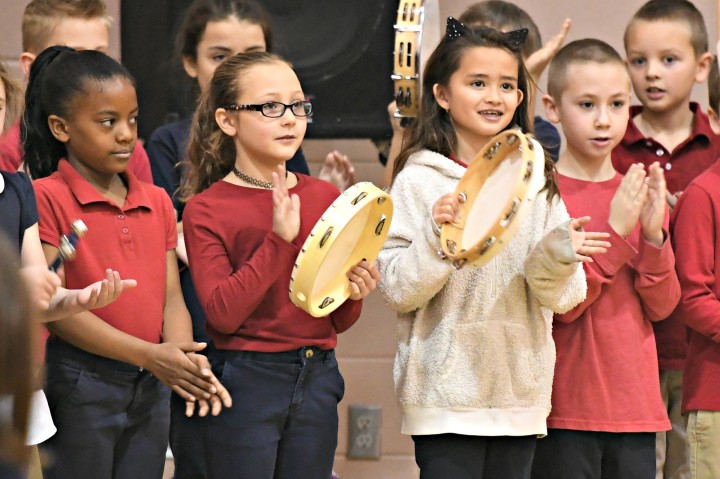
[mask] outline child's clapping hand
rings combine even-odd
[[[645,181],[646,175],[642,164],[634,164],[628,170],[616,192],[611,202],[608,222],[615,232],[623,237],[629,236],[637,223],[644,205],[648,196],[648,182]],[[663,195],[663,203],[666,199]]]
[[[662,230],[665,218],[666,210],[668,206],[667,201],[667,189],[663,171],[658,162],[654,162],[648,169],[648,175],[644,182],[647,184],[647,196],[640,213],[640,221],[643,234],[646,240],[658,247],[662,245],[664,239],[664,235]]]
[[[285,165],[280,165],[277,172],[272,172],[273,184],[273,231],[288,242],[292,242],[298,236],[300,225],[300,201],[297,194],[290,195],[288,190]]]

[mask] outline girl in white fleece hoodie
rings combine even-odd
[[[586,290],[585,275],[577,261],[592,261],[588,255],[605,252],[604,234],[581,232],[589,217],[571,220],[558,194],[549,159],[546,165],[546,184],[532,205],[531,211],[506,247],[485,266],[456,269],[439,255],[438,225],[455,220],[461,198],[452,193],[470,162],[492,137],[513,126],[528,132],[527,77],[520,51],[526,30],[503,34],[489,28],[471,29],[449,17],[446,35],[428,60],[424,71],[421,104],[416,123],[409,130],[405,147],[396,161],[391,189],[395,210],[389,236],[378,260],[383,278],[379,286],[389,306],[398,312],[398,347],[394,370],[396,391],[403,410],[402,433],[413,435],[416,459],[422,479],[473,478],[529,478],[537,435],[545,435],[555,358],[551,329],[553,312],[566,312],[584,299]]]

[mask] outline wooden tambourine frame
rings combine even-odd
[[[314,227],[303,245],[294,266],[290,284],[290,299],[294,304],[315,317],[327,316],[340,306],[351,294],[350,282],[346,275],[347,271],[353,266],[364,259],[370,262],[375,261],[387,236],[393,214],[393,204],[389,195],[369,182],[361,182],[352,186],[342,193],[324,213]]]
[[[459,268],[466,264],[481,266],[487,263],[505,247],[517,230],[531,208],[531,204],[545,183],[545,160],[543,148],[537,141],[514,129],[501,132],[483,148],[472,162],[458,184],[455,193],[466,197],[465,202],[460,204],[459,222],[443,224],[441,228],[441,246],[443,254]]]
[[[422,67],[429,56],[441,39],[441,32],[439,20],[439,8],[437,0],[400,0],[395,28],[394,50],[393,54],[394,64],[392,78],[394,82],[394,96],[398,109],[396,116],[411,118],[415,117],[419,108],[421,85]]]

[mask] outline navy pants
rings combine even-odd
[[[185,416],[186,405],[185,400],[172,391],[170,403],[170,446],[174,459],[174,479],[207,479],[208,475],[205,458],[205,438],[207,417],[200,417],[197,413],[197,407],[194,415],[190,417]]]
[[[440,434],[436,435],[414,435],[416,464],[420,467],[420,479],[529,479],[536,442],[536,436],[524,436],[514,437],[502,436],[496,437],[449,434]]]
[[[147,371],[129,364],[88,353],[56,338],[48,341],[46,362],[47,370],[47,384],[44,390],[47,396],[57,433],[42,445],[42,449],[50,453],[52,464],[44,474],[45,479],[75,479],[85,477],[96,479],[161,479],[163,472],[168,441],[169,415],[169,389]]]
[[[655,479],[655,433],[617,433],[555,429],[548,429],[548,436],[538,441],[532,472],[532,479]]]
[[[216,375],[232,395],[233,406],[207,421],[206,451],[209,477],[219,479],[330,479],[337,442],[338,417],[337,406],[344,394],[344,383],[339,371],[334,350],[323,350],[313,347],[305,347],[297,350],[277,353],[265,353],[241,351],[211,351],[209,355]]]

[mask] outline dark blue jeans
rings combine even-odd
[[[416,461],[420,469],[420,479],[529,479],[535,446],[537,440],[535,436],[507,437],[472,436],[455,434],[440,434],[436,435],[413,435]]]
[[[47,372],[47,384],[44,388],[58,432],[41,446],[51,454],[52,465],[44,474],[45,479],[74,479],[85,477],[96,479],[161,479],[163,472],[168,441],[169,415],[169,389],[148,372],[132,365],[88,353],[54,337],[48,341],[46,362]]]
[[[208,479],[205,457],[205,438],[207,417],[200,417],[197,413],[191,417],[185,416],[186,403],[180,396],[173,392],[171,398],[170,446],[174,457],[174,479]]]
[[[337,440],[338,419],[337,406],[344,394],[344,384],[333,349],[324,351],[314,347],[306,347],[298,350],[276,353],[263,353],[240,351],[210,351],[210,358],[216,374],[231,394],[234,406],[222,411],[219,416],[209,418],[207,424],[206,448],[210,477],[218,479],[330,479]]]
[[[655,433],[617,433],[555,429],[549,429],[547,437],[538,440],[532,473],[532,479],[655,479]]]

